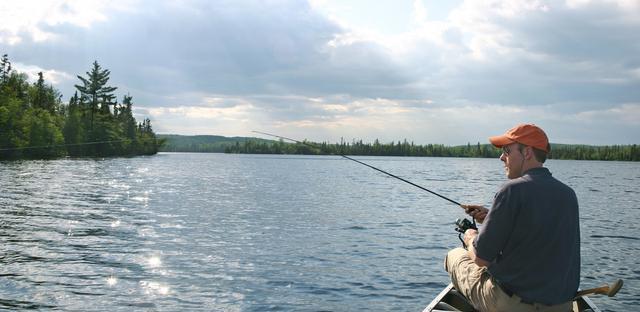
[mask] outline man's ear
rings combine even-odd
[[[530,146],[526,146],[524,150],[524,156],[527,161],[533,157],[534,157],[533,150],[534,149]]]

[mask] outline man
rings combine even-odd
[[[508,130],[505,134],[489,138],[490,142],[503,151],[500,159],[504,164],[509,181],[496,193],[491,210],[475,205],[463,205],[467,213],[482,224],[479,231],[467,230],[463,239],[468,250],[457,248],[449,252],[445,261],[445,268],[450,275],[454,285],[479,311],[571,311],[571,302],[578,288],[580,273],[580,236],[577,198],[573,190],[553,177],[547,168],[543,166],[550,148],[547,136],[542,129],[532,124],[522,124]]]

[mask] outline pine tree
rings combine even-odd
[[[60,92],[51,85],[46,85],[43,73],[38,73],[38,80],[33,84],[28,82],[28,75],[13,70],[6,54],[0,60],[0,159],[43,158],[52,158],[66,155],[77,156],[110,156],[154,154],[162,144],[163,140],[157,140],[149,119],[145,119],[138,129],[132,114],[132,96],[124,96],[123,105],[118,105],[113,92],[117,89],[107,85],[110,74],[109,70],[103,70],[96,61],[86,78],[78,76],[83,85],[76,85],[77,90],[67,105],[62,105]],[[114,106],[112,115],[110,105]]]
[[[123,99],[123,105],[121,111],[119,115],[124,125],[125,133],[128,139],[136,140],[136,123],[135,119],[132,114],[132,96],[126,94]]]
[[[85,142],[85,130],[83,124],[83,113],[81,109],[81,102],[77,90],[69,101],[68,108],[65,115],[65,121],[63,129],[63,133],[66,144],[74,144],[67,147],[67,150],[70,156],[82,156],[86,155],[85,147],[81,145],[74,145]]]
[[[39,72],[37,82],[33,86],[31,94],[33,107],[45,110],[52,114],[59,108],[61,100],[61,94],[54,88],[50,85],[46,86],[42,71]]]
[[[104,110],[104,106],[108,112],[108,106],[113,104],[112,100],[116,98],[113,92],[118,88],[116,87],[106,86],[109,79],[110,71],[106,69],[102,69],[98,62],[94,60],[93,67],[90,72],[86,72],[87,78],[78,75],[77,77],[81,80],[82,85],[75,85],[76,89],[80,92],[81,101],[89,105],[86,109],[90,111],[90,127],[93,131],[94,116],[101,107]]]
[[[8,58],[8,54],[4,54],[0,62],[0,84],[6,83],[8,79],[12,69],[11,68],[11,64]]]

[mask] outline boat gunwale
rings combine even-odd
[[[442,302],[447,303],[446,301],[442,301],[454,288],[453,284],[449,282],[449,285],[444,288],[431,302],[426,308],[424,308],[422,312],[426,312],[443,311],[441,310],[434,310],[438,303]],[[572,311],[581,311],[583,310],[578,310],[580,306],[584,306],[588,307],[593,312],[602,312],[589,297],[585,295],[586,296],[581,296],[573,299],[572,302],[573,304]],[[583,304],[581,305],[580,300]]]

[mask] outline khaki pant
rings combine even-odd
[[[480,311],[530,311],[561,312],[572,311],[572,304],[571,302],[550,306],[536,303],[530,304],[521,302],[521,298],[516,295],[508,296],[495,282],[485,267],[480,267],[475,264],[469,256],[467,250],[460,248],[456,248],[449,252],[445,260],[445,269],[450,275],[453,284],[456,289],[471,301],[474,307]]]

